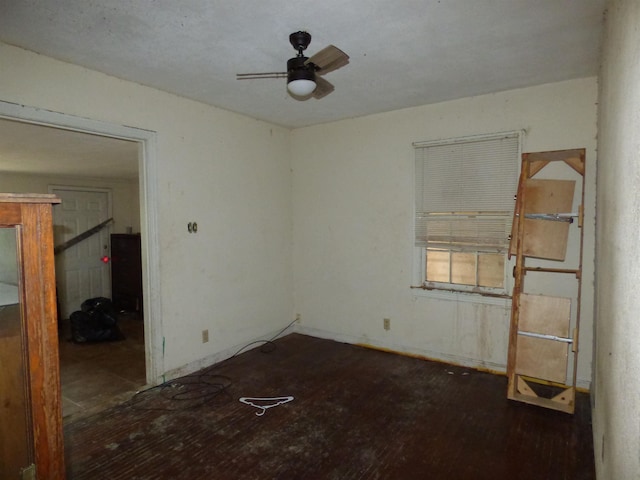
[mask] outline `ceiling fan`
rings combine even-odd
[[[293,97],[300,100],[305,100],[312,97],[318,99],[327,95],[334,90],[334,86],[320,76],[349,64],[349,56],[333,45],[328,46],[309,58],[305,57],[303,52],[308,46],[311,40],[311,35],[307,32],[300,31],[292,33],[289,37],[289,41],[298,54],[287,61],[287,72],[246,73],[237,74],[237,80],[271,78],[287,78],[287,88]]]

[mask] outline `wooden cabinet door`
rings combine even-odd
[[[34,455],[30,432],[31,428],[27,382],[28,384],[28,362],[26,356],[26,341],[22,320],[19,290],[19,276],[17,227],[0,228],[0,478],[13,479],[20,478],[21,471],[34,463]]]
[[[58,203],[52,195],[0,194],[0,284],[2,305],[0,309],[0,436],[0,478],[8,480],[27,478],[55,480],[64,479],[64,466],[61,404],[52,226],[52,203]]]

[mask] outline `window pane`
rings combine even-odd
[[[482,253],[478,255],[478,282],[479,286],[502,288],[504,285],[504,265],[505,257],[501,254],[490,254]]]
[[[426,280],[434,282],[449,282],[449,275],[450,269],[449,265],[450,255],[448,251],[435,250],[427,249],[426,270]]]
[[[469,285],[476,285],[476,253],[464,253],[456,252],[451,254],[451,283]]]
[[[425,264],[416,267],[425,273],[423,281],[440,284],[432,287],[464,291],[475,291],[480,289],[503,290],[508,283],[505,270],[514,203],[513,196],[517,189],[520,142],[520,132],[503,132],[489,135],[414,143],[415,155],[415,246],[420,248]]]

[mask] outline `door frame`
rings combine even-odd
[[[56,190],[61,190],[83,192],[94,192],[106,194],[107,200],[107,214],[105,220],[113,216],[113,205],[112,190],[108,188],[93,187],[73,185],[50,184],[48,187],[48,192],[54,195]],[[106,252],[110,258],[111,254],[110,239],[108,234],[106,240],[108,248]],[[55,208],[54,207],[53,218],[55,222],[56,217]],[[65,288],[64,297],[67,300],[66,290]],[[111,290],[110,283],[109,284],[109,291]],[[109,275],[109,283],[110,281],[110,273]],[[55,240],[55,233],[54,235],[54,242]]]
[[[158,238],[158,213],[157,206],[159,201],[157,174],[157,133],[153,131],[130,127],[18,104],[0,101],[0,118],[85,133],[138,142],[140,146],[138,156],[141,243],[142,263],[143,293],[145,300],[144,326],[145,330],[145,356],[147,385],[155,385],[162,382],[164,372],[161,297],[161,285],[159,271],[160,248]]]

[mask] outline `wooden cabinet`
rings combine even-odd
[[[61,400],[58,346],[52,220],[52,204],[60,202],[52,195],[0,194],[0,476],[3,480],[24,479],[40,479],[55,480],[64,478],[64,465]]]
[[[141,312],[143,304],[142,277],[141,262],[141,242],[140,235],[130,234],[111,234],[111,268],[112,300],[116,309],[133,312]]]

